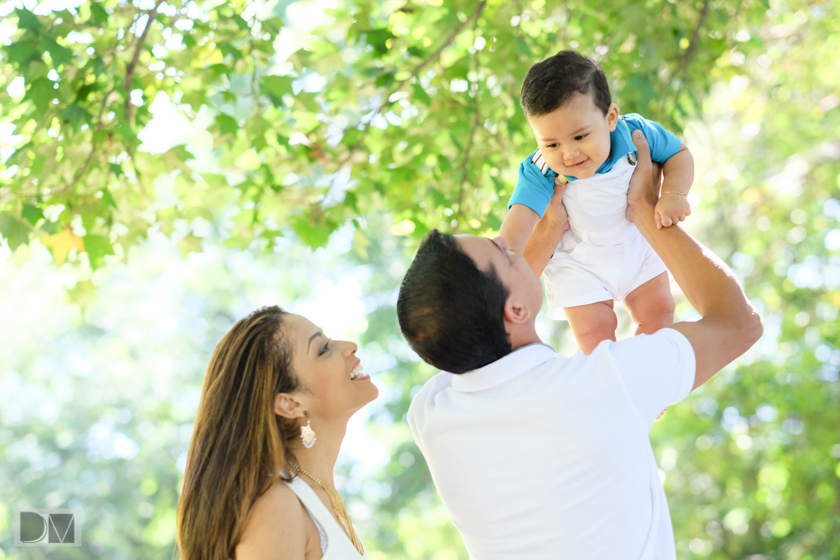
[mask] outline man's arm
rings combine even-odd
[[[513,204],[505,217],[500,232],[510,246],[512,251],[522,254],[536,276],[540,276],[565,232],[569,227],[568,218],[562,200],[566,185],[555,181],[554,192],[542,218],[532,209],[521,204]]]
[[[702,317],[700,321],[676,323],[670,327],[682,333],[692,345],[696,360],[696,370],[693,388],[697,388],[728,364],[748,350],[760,337],[763,331],[759,316],[747,299],[729,267],[707,248],[676,226],[658,229],[653,219],[656,202],[653,175],[647,143],[641,131],[634,131],[632,137],[637,149],[638,160],[628,193],[627,217],[632,221],[662,259],[691,304]]]

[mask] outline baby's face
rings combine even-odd
[[[619,114],[616,104],[611,104],[606,115],[597,107],[590,95],[576,94],[571,100],[551,113],[539,116],[530,116],[528,120],[544,157],[550,168],[560,175],[568,175],[579,179],[591,177],[608,158],[611,150],[610,133],[615,129]]]

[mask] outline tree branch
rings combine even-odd
[[[451,33],[442,45],[420,63],[411,73],[412,77],[416,76],[430,64],[436,60],[441,54],[457,37],[465,28],[469,23],[475,20],[479,17],[486,5],[487,0],[481,0],[474,10],[465,20],[462,24]],[[381,114],[385,107],[393,104],[388,100],[393,94],[401,90],[404,85],[411,79],[411,77],[399,82],[386,93],[383,101],[373,112],[371,119],[377,114]],[[344,157],[339,162],[338,167],[342,167],[350,160],[362,143],[362,138],[360,138],[348,150]]]
[[[94,156],[96,152],[98,141],[98,135],[102,127],[102,115],[107,104],[108,99],[114,91],[112,90],[105,94],[98,114],[96,127],[93,133],[91,144],[91,148],[83,166],[75,175],[71,183],[60,191],[55,193],[51,193],[51,197],[72,191],[87,172]]]
[[[680,62],[676,76],[684,81],[685,73],[687,72],[688,66],[697,48],[697,44],[700,30],[705,21],[709,10],[710,0],[705,0],[697,23],[694,29],[688,46]]]
[[[125,87],[127,94],[125,103],[126,115],[126,121],[131,122],[133,108],[131,103],[130,96],[132,88],[134,72],[139,59],[141,50],[147,35],[156,17],[157,11],[164,0],[158,0],[154,8],[148,13],[148,18],[142,34],[137,42],[132,59],[127,68],[125,83]]]
[[[473,112],[474,118],[461,166],[461,178],[458,193],[457,203],[458,209],[455,217],[459,225],[464,213],[463,203],[465,186],[469,185],[468,176],[471,153],[477,131],[481,125],[479,95],[480,81],[475,82],[476,88],[473,97]],[[475,62],[475,70],[477,76],[479,73],[480,67],[478,50],[474,54]]]
[[[439,48],[430,55],[419,65],[414,69],[413,74],[417,75],[439,56],[455,39],[466,27],[471,22],[478,19],[486,5],[486,0],[482,0],[465,20],[447,39]],[[394,91],[399,90],[410,78],[405,79],[400,82],[395,86]]]

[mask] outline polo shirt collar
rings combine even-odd
[[[610,170],[618,160],[630,153],[635,153],[636,149],[633,143],[629,128],[623,116],[622,115],[617,123],[615,130],[610,133],[611,151],[610,156],[607,160],[604,165],[609,164]]]
[[[504,357],[481,368],[458,375],[453,375],[451,388],[460,392],[474,392],[488,389],[502,384],[536,367],[557,356],[556,352],[548,345],[541,343],[533,343],[517,349]]]

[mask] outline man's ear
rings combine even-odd
[[[304,409],[302,405],[297,399],[286,393],[279,393],[275,396],[274,407],[275,414],[287,419],[299,418],[304,416]]]
[[[619,112],[619,108],[616,103],[611,103],[607,111],[606,117],[609,128],[611,132],[615,130],[620,113]]]
[[[530,318],[530,311],[524,306],[519,304],[509,297],[505,304],[503,309],[505,321],[515,324],[525,323]]]

